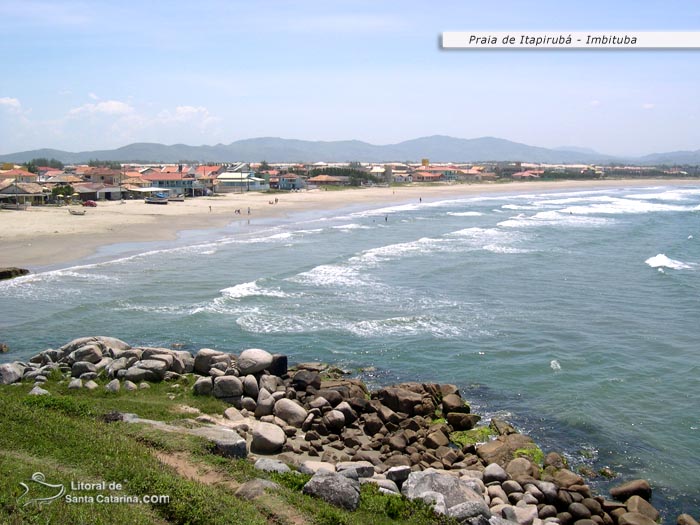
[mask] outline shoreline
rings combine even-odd
[[[369,206],[404,203],[421,198],[428,200],[447,197],[464,198],[478,195],[537,192],[559,190],[565,191],[654,186],[700,185],[699,179],[614,179],[581,181],[575,180],[513,182],[501,184],[486,183],[437,185],[433,186],[414,185],[395,187],[375,187],[330,191],[316,190],[294,193],[263,193],[229,194],[213,197],[198,197],[182,202],[173,202],[166,206],[146,205],[141,201],[126,201],[125,205],[117,201],[99,202],[97,208],[88,208],[85,216],[73,216],[67,212],[67,207],[34,207],[25,212],[3,211],[0,216],[5,227],[0,234],[0,267],[9,266],[36,268],[71,263],[95,254],[100,248],[123,243],[170,241],[177,239],[181,232],[193,230],[212,230],[223,228],[236,222],[275,219],[285,220],[297,213],[334,210],[354,206]],[[275,198],[279,203],[271,205]]]

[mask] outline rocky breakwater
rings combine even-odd
[[[523,525],[653,525],[660,515],[650,502],[653,490],[646,480],[633,480],[612,488],[609,499],[594,493],[582,477],[570,469],[558,453],[544,454],[533,441],[502,420],[492,419],[488,425],[481,424],[455,385],[411,382],[388,386],[371,393],[360,380],[346,377],[341,371],[320,363],[305,363],[289,368],[287,356],[252,348],[237,354],[202,348],[195,354],[163,348],[133,347],[118,339],[103,337],[77,339],[57,350],[47,349],[26,362],[0,365],[0,383],[12,383],[27,380],[35,382],[34,394],[49,394],[42,386],[53,373],[69,376],[71,388],[97,388],[102,379],[107,390],[136,389],[154,381],[180,380],[188,375],[194,394],[219,398],[231,405],[220,418],[199,417],[213,427],[191,431],[223,443],[216,449],[223,455],[254,458],[257,469],[281,472],[292,470],[312,476],[302,491],[349,510],[358,508],[361,484],[373,483],[384,493],[431,503],[436,512],[448,515],[461,523],[503,525],[514,522]],[[690,515],[679,516],[680,525],[698,525]]]

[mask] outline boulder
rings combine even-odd
[[[473,518],[483,517],[483,518],[488,519],[492,516],[488,506],[483,499],[480,501],[476,500],[464,502],[448,508],[447,511],[447,515],[459,521],[460,523],[464,523]]]
[[[452,413],[463,413],[467,414],[470,413],[470,408],[459,395],[455,394],[449,394],[444,396],[442,400],[443,413],[447,414]]]
[[[195,395],[210,395],[213,390],[213,382],[211,377],[199,377],[195,382],[193,386],[193,391]]]
[[[633,495],[625,502],[628,512],[636,512],[644,515],[654,521],[658,520],[660,516],[660,512],[649,503],[649,502],[638,495]]]
[[[0,365],[0,384],[5,385],[14,383],[20,381],[22,377],[23,373],[23,368],[19,364],[15,363],[8,363]]]
[[[677,525],[698,525],[698,521],[690,515],[685,513],[681,514],[677,517]]]
[[[378,390],[377,397],[382,404],[390,408],[396,412],[400,412],[405,413],[411,416],[415,415],[415,407],[422,404],[424,397],[420,394],[406,389],[394,387],[388,387]]]
[[[334,464],[329,462],[321,461],[307,460],[302,463],[299,468],[299,472],[303,474],[309,474],[314,475],[317,473],[322,472],[333,473],[337,471]]]
[[[83,387],[90,391],[92,391],[98,388],[99,386],[96,382],[92,380],[89,380],[84,383],[83,382]]]
[[[231,429],[217,425],[218,426],[203,427],[190,430],[189,433],[203,437],[213,444],[215,453],[224,457],[237,458],[245,458],[247,454],[246,440],[241,437],[238,433]]]
[[[645,480],[641,479],[637,479],[615,486],[610,489],[610,494],[615,500],[624,501],[635,495],[639,496],[648,501],[651,499],[652,491],[650,484]]]
[[[118,379],[112,379],[105,387],[106,391],[114,393],[119,392],[120,388],[120,383]]]
[[[98,344],[88,344],[73,351],[69,354],[67,360],[70,364],[79,361],[86,361],[94,364],[100,362],[103,357],[102,351]]]
[[[451,412],[447,414],[447,421],[450,426],[456,431],[472,430],[481,419],[481,416],[474,414],[467,414],[459,412]]]
[[[83,387],[83,384],[81,379],[77,378],[72,378],[68,385],[68,389],[79,389]]]
[[[316,389],[319,389],[321,384],[321,376],[316,372],[305,370],[299,370],[294,375],[292,379],[292,384],[295,390],[300,391],[305,391],[310,386]]]
[[[345,425],[345,417],[343,412],[334,409],[325,414],[322,419],[323,424],[330,430],[337,432],[341,430]]]
[[[268,458],[260,458],[255,462],[254,466],[257,470],[261,470],[267,472],[271,472],[284,473],[292,471],[285,463],[279,460]]]
[[[235,376],[222,376],[214,378],[214,384],[212,392],[214,397],[223,399],[240,397],[243,393],[243,386],[239,378]]]
[[[26,275],[30,273],[29,270],[21,268],[15,267],[4,267],[0,269],[0,280],[11,279],[20,276]]]
[[[354,479],[363,478],[368,478],[374,476],[374,465],[367,461],[348,461],[344,462],[339,462],[335,465],[336,471]]]
[[[290,399],[282,398],[277,401],[274,406],[273,414],[283,420],[290,425],[300,428],[308,414],[304,408],[296,402]]]
[[[80,376],[85,373],[96,373],[97,369],[96,365],[87,361],[76,361],[71,367],[71,376],[76,378]]]
[[[496,439],[480,445],[476,449],[477,454],[486,464],[497,463],[504,467],[513,459],[515,451],[520,449],[533,447],[535,442],[529,437],[522,434],[509,434],[500,436]]]
[[[235,495],[240,498],[247,500],[254,500],[264,495],[266,491],[273,491],[280,490],[281,486],[275,482],[263,479],[253,479],[244,483],[236,490]]]
[[[134,366],[125,371],[124,376],[123,374],[122,379],[131,381],[135,383],[145,381],[159,381],[159,376],[155,372]]]
[[[386,478],[394,482],[400,486],[407,480],[411,472],[411,468],[407,466],[397,466],[389,468],[385,473]]]
[[[303,493],[309,495],[320,498],[328,503],[352,512],[359,506],[360,496],[360,485],[358,481],[336,473],[319,472],[312,477],[303,487]]]
[[[50,395],[50,392],[38,386],[34,386],[30,392],[29,391],[28,395],[37,396]]]
[[[226,353],[207,348],[203,348],[198,351],[194,359],[193,367],[195,373],[206,376],[209,375],[209,370],[214,364],[223,362],[228,367],[231,361],[231,357]]]
[[[286,355],[280,354],[273,354],[272,358],[272,362],[268,368],[269,372],[274,376],[281,377],[286,375],[288,371],[288,359]]]
[[[258,383],[254,375],[246,375],[243,380],[243,386],[245,395],[253,399],[257,399],[259,392],[259,388]]]
[[[484,469],[483,474],[483,482],[488,485],[488,484],[493,482],[502,483],[508,479],[508,475],[504,468],[497,463],[491,463]]]
[[[618,525],[658,525],[655,521],[648,517],[643,514],[636,512],[627,512],[618,517]]]
[[[238,359],[238,365],[241,375],[253,374],[269,368],[273,360],[272,354],[264,350],[253,348],[242,351]]]
[[[464,481],[443,472],[432,469],[422,471],[411,472],[402,487],[402,494],[410,499],[423,499],[422,495],[427,492],[436,492],[442,495],[447,509],[468,501],[480,502],[484,502],[483,497],[477,493]]]
[[[152,372],[158,379],[158,380],[162,380],[168,370],[168,365],[165,361],[158,359],[142,359],[134,364],[135,367]]]
[[[286,437],[284,431],[279,426],[269,423],[259,422],[253,427],[251,446],[250,444],[251,452],[262,454],[273,454],[279,452],[282,448],[286,441]]]
[[[138,389],[137,385],[134,383],[130,381],[125,381],[123,385],[125,390],[130,391],[134,391]]]

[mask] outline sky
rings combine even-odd
[[[136,142],[214,144],[264,136],[312,140],[361,140],[379,145],[437,134],[465,138],[492,136],[543,147],[577,146],[617,155],[641,155],[656,152],[700,149],[700,50],[599,50],[595,51],[511,50],[441,50],[439,43],[442,31],[700,31],[700,2],[688,0],[567,0],[468,0],[431,2],[407,0],[335,0],[199,1],[0,0],[0,154],[42,148],[82,151],[113,148]]]

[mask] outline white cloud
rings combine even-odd
[[[89,98],[91,98],[93,100],[99,100],[100,98],[99,96],[92,92],[91,92],[89,93],[88,94]]]
[[[7,109],[12,112],[19,112],[21,109],[21,105],[20,101],[16,98],[8,97],[0,97],[0,107]]]
[[[70,110],[68,114],[74,116],[84,114],[95,114],[118,115],[127,115],[134,112],[134,108],[128,104],[124,102],[114,100],[110,100],[93,104],[94,103],[89,103]]]
[[[589,103],[589,105],[593,107],[597,107],[600,106],[601,102],[598,100],[591,100]]]
[[[644,103],[641,107],[646,110],[650,110],[654,108],[655,106],[655,104],[651,103]]]
[[[194,124],[204,128],[214,123],[221,121],[221,119],[210,114],[207,108],[200,106],[191,106],[186,105],[182,106],[177,106],[174,111],[168,110],[163,110],[158,114],[157,119],[160,123],[185,123]]]

